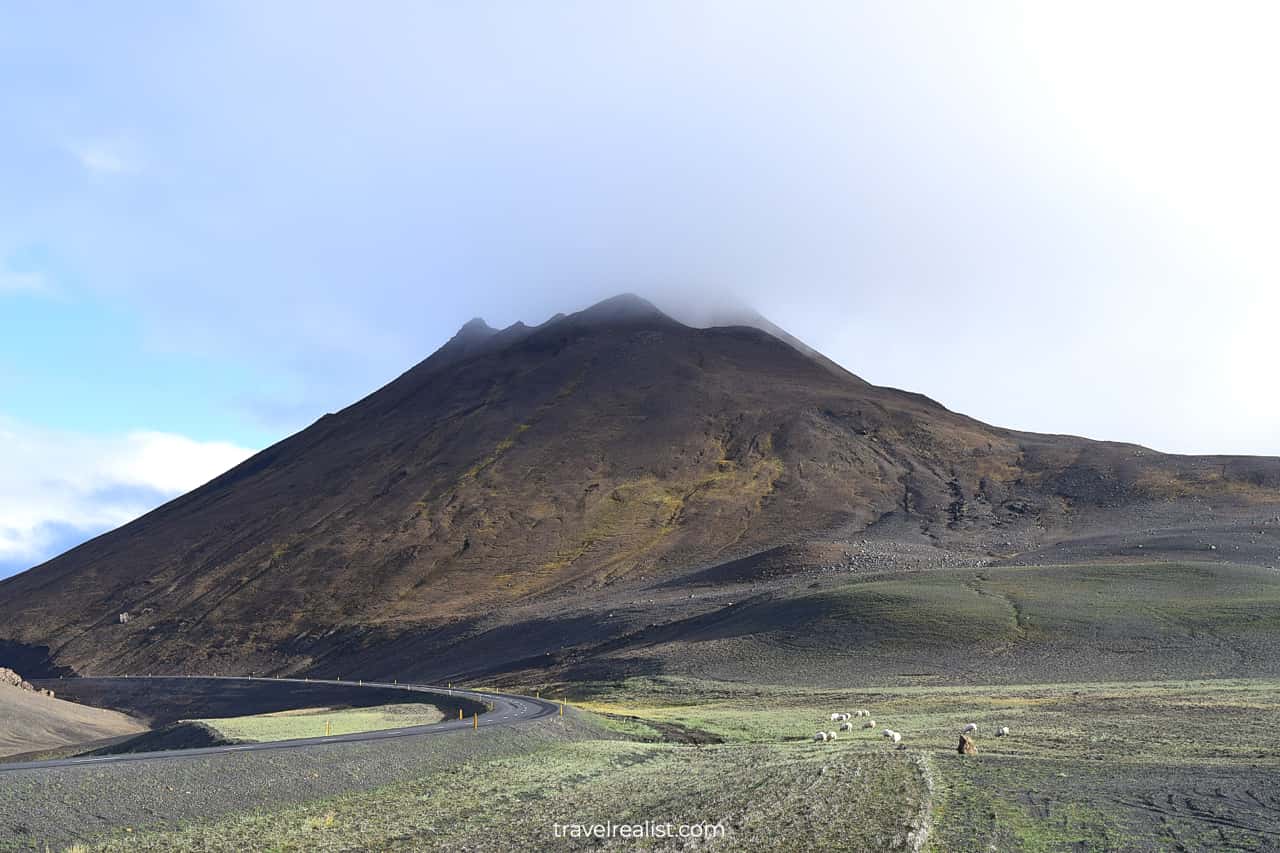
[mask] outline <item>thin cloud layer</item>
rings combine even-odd
[[[1280,453],[1280,396],[1265,394],[1274,360],[1264,318],[1276,315],[1280,121],[1268,104],[1280,61],[1268,42],[1280,15],[1264,3],[1214,11],[1149,3],[969,4],[719,3],[445,5],[389,2],[372,9],[282,2],[124,11],[87,8],[72,19],[35,8],[10,16],[0,41],[0,99],[11,130],[0,143],[0,257],[38,245],[76,284],[144,323],[149,345],[256,375],[223,401],[236,417],[277,425],[282,434],[358,398],[428,354],[468,318],[534,322],[626,290],[655,296],[725,290],[870,381],[918,390],[987,422],[1150,444],[1164,451]],[[284,388],[291,411],[279,411],[273,389]]]
[[[49,289],[46,279],[40,273],[24,272],[16,272],[0,268],[0,294],[11,294],[22,293],[33,294],[44,293]]]
[[[95,139],[68,143],[66,147],[69,152],[86,171],[98,175],[118,175],[134,172],[137,168],[136,159],[125,153],[125,149],[132,147],[120,140]]]

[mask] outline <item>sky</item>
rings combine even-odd
[[[923,392],[954,409],[1002,426],[1137,442],[1168,452],[1280,454],[1280,394],[1275,394],[1280,310],[1280,113],[1272,107],[1280,66],[1276,4],[901,2],[398,3],[246,2],[32,4],[0,0],[0,577],[31,566],[178,494],[377,387],[429,354],[474,315],[496,326],[539,321],[624,291],[639,292],[677,316],[714,302],[745,303],[869,381]]]

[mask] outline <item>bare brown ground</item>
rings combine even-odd
[[[121,713],[78,704],[13,687],[0,686],[0,719],[5,723],[0,728],[0,757],[142,732],[148,728],[141,721]]]

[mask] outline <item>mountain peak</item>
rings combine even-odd
[[[475,317],[463,325],[456,334],[455,338],[475,339],[492,336],[497,330],[489,326],[483,318]]]
[[[632,293],[625,293],[602,301],[584,310],[571,315],[568,319],[591,323],[613,323],[657,320],[670,323],[674,321],[650,302]]]

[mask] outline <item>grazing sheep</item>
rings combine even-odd
[[[1010,729],[1006,726],[1002,726],[997,730],[996,735],[997,737],[1001,737],[1009,735]]]
[[[814,739],[817,742],[825,742],[828,740],[827,733],[820,731],[815,734]]]
[[[839,731],[846,732],[850,732],[854,730],[854,724],[850,722],[844,722],[839,726]]]
[[[901,734],[895,731],[890,735],[890,740],[895,744],[900,744],[902,739]]]
[[[863,724],[863,729],[873,729],[877,726],[874,720],[870,720]]]
[[[827,732],[828,741],[829,740],[833,741],[837,739],[837,733],[834,731]]]
[[[858,709],[855,713],[856,716],[861,717],[870,717],[870,712],[866,709]]]
[[[978,725],[975,723],[968,723],[962,731],[967,734],[970,733],[976,733],[978,729]]]
[[[851,719],[851,715],[848,713],[840,713],[838,718],[842,721],[847,721]]]
[[[829,719],[832,721],[838,721],[840,717],[840,713],[831,713]]]
[[[882,735],[886,738],[890,738],[893,733],[893,729],[886,728],[882,730]]]

